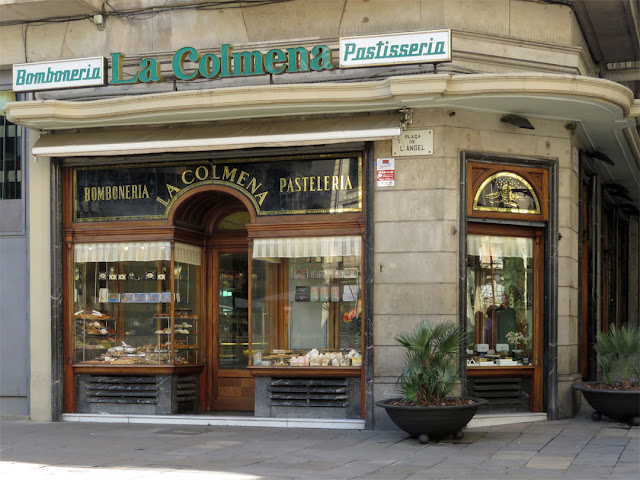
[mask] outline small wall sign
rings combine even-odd
[[[392,153],[394,157],[401,156],[424,155],[433,155],[433,130],[409,130],[404,132],[399,136],[392,139]]]
[[[391,186],[395,185],[395,158],[384,158],[382,159],[377,159],[376,163],[377,177],[377,187]]]

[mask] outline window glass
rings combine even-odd
[[[248,283],[247,279],[248,262],[247,253],[220,253],[219,258],[219,293],[218,302],[219,316],[218,353],[219,357],[218,366],[222,369],[240,369],[248,366]]]
[[[361,366],[362,326],[361,237],[349,237],[320,237],[261,240],[255,240],[252,269],[253,278],[252,319],[253,364],[267,366]]]
[[[18,126],[8,121],[4,115],[0,115],[0,199],[21,199],[22,172],[21,163],[22,159],[21,146],[21,128]]]
[[[529,365],[532,357],[533,349],[533,296],[534,292],[533,263],[533,238],[474,235],[468,235],[467,277],[468,306],[467,317],[467,366],[500,366]]]
[[[81,364],[100,365],[154,365],[174,363],[197,363],[199,359],[200,308],[198,290],[200,283],[200,248],[184,245],[176,248],[174,272],[171,272],[171,244],[167,242],[75,244],[74,249],[74,361]]]
[[[220,221],[218,225],[218,230],[243,230],[246,228],[246,224],[250,222],[250,216],[248,212],[237,212],[229,215]]]
[[[529,183],[523,178],[515,173],[507,172],[500,172],[491,176],[484,181],[476,193],[473,204],[473,210],[477,211],[498,212],[506,212],[526,214],[540,214],[540,204],[537,195]]]

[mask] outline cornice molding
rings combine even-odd
[[[90,101],[47,100],[9,103],[5,108],[8,118],[14,122],[36,130],[45,130],[197,122],[208,122],[248,118],[263,118],[320,113],[332,114],[381,111],[405,107],[423,108],[438,107],[438,100],[468,96],[498,95],[520,97],[538,94],[550,97],[605,103],[620,109],[623,117],[639,117],[640,105],[634,102],[632,91],[623,86],[607,80],[581,76],[537,73],[510,73],[506,74],[423,74],[391,77],[374,81],[310,84],[285,84],[233,87],[203,90],[193,90],[121,97]]]

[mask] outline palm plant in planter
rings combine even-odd
[[[413,332],[401,334],[395,338],[406,350],[406,363],[398,380],[398,387],[401,397],[378,401],[376,405],[385,408],[390,418],[397,426],[422,443],[451,435],[460,440],[463,436],[462,430],[475,414],[479,406],[488,401],[475,398],[459,398],[451,396],[458,378],[456,357],[462,337],[462,331],[451,322],[434,324],[423,321]]]
[[[591,417],[596,421],[600,420],[603,414],[613,419],[628,422],[634,425],[640,425],[640,389],[638,382],[640,375],[640,330],[637,326],[627,325],[620,328],[610,328],[608,332],[599,332],[597,336],[597,342],[594,348],[598,354],[598,362],[602,370],[603,382],[585,382],[572,385],[574,389],[582,392],[586,400],[595,410]]]

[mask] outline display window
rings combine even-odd
[[[130,242],[126,243],[83,243],[74,245],[73,334],[74,364],[79,365],[136,365],[196,364],[201,362],[200,335],[201,328],[200,321],[201,249],[187,244],[166,242]]]
[[[467,218],[466,257],[463,288],[466,296],[466,308],[464,312],[467,388],[470,395],[492,398],[488,410],[503,411],[543,411],[544,345],[544,320],[545,222],[548,218],[548,170],[526,165],[513,165],[511,159],[494,161],[468,162],[466,174],[467,184]]]
[[[252,365],[256,367],[360,367],[362,363],[362,329],[363,323],[362,270],[362,240],[360,236],[334,236],[328,237],[286,238],[280,239],[256,239],[253,246],[252,267]]]
[[[467,283],[468,300],[467,329],[467,366],[529,366],[533,355],[533,301],[534,287],[533,238],[483,235],[469,235],[467,251]]]

